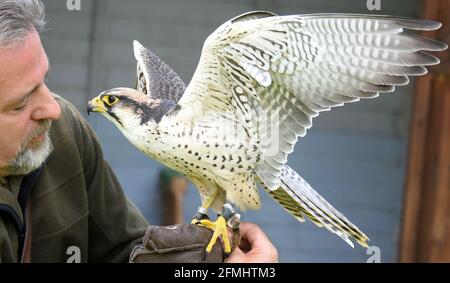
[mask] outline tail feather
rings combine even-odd
[[[282,170],[280,187],[275,190],[270,190],[264,186],[265,190],[286,210],[298,220],[304,222],[305,216],[318,226],[323,227],[336,234],[353,247],[353,244],[350,238],[354,239],[362,246],[367,248],[368,237],[362,232],[343,215],[339,212],[313,189],[304,179],[288,166],[286,164]]]

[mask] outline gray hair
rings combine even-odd
[[[28,33],[37,30],[39,33],[43,31],[45,24],[45,15],[43,3],[39,0],[0,0],[0,47],[8,46],[14,43],[22,43]]]

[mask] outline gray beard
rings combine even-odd
[[[30,173],[41,166],[53,150],[53,145],[50,138],[49,134],[49,130],[51,125],[51,120],[43,122],[43,123],[30,137],[25,139],[19,151],[15,158],[11,161],[7,167],[7,172],[11,175],[26,175]],[[43,143],[37,148],[32,149],[27,147],[32,138],[36,137],[43,133],[45,131],[45,138]]]

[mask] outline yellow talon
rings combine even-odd
[[[200,221],[199,225],[203,226],[214,231],[214,233],[206,249],[207,253],[211,252],[211,251],[219,236],[221,236],[223,241],[225,253],[231,253],[231,247],[228,236],[227,223],[224,217],[223,216],[219,216],[217,220],[214,222],[210,221],[209,219],[205,219]]]
[[[202,219],[204,220],[200,220],[199,225],[203,226],[209,229],[214,231],[216,226],[215,222],[210,221],[212,220],[206,219]]]

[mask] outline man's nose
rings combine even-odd
[[[41,90],[39,90],[39,95],[35,96],[38,98],[37,104],[37,108],[33,111],[32,116],[33,119],[38,121],[48,119],[52,120],[56,120],[60,117],[61,111],[60,107],[56,100],[51,94],[48,88],[44,84]]]

